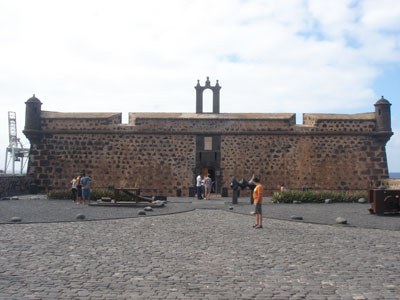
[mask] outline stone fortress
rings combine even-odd
[[[26,102],[26,116],[24,133],[30,141],[31,145],[29,157],[28,174],[33,176],[41,190],[69,188],[71,179],[83,170],[92,178],[92,187],[105,188],[111,185],[118,187],[130,187],[139,186],[148,195],[187,196],[192,193],[197,174],[211,174],[216,193],[232,193],[229,187],[233,176],[249,180],[254,172],[260,177],[267,195],[279,189],[280,184],[284,184],[290,189],[299,189],[305,186],[313,189],[342,190],[362,190],[379,185],[382,180],[388,178],[386,144],[392,135],[391,126],[390,103],[383,97],[375,103],[375,112],[355,114],[303,114],[303,124],[297,125],[294,113],[220,113],[220,87],[218,80],[213,87],[208,78],[203,87],[198,80],[196,87],[196,113],[129,113],[129,124],[122,124],[122,113],[71,113],[42,111],[41,102],[35,95]],[[203,112],[203,91],[209,88],[213,94],[213,113]]]

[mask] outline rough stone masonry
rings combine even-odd
[[[375,103],[375,112],[355,114],[303,114],[303,125],[296,124],[296,115],[291,113],[220,113],[220,86],[218,82],[212,87],[208,78],[205,85],[201,86],[199,80],[196,86],[196,113],[129,113],[129,124],[121,124],[121,113],[101,113],[51,112],[42,110],[42,103],[35,95],[26,102],[26,120],[24,133],[31,142],[29,158],[28,174],[34,176],[39,188],[43,190],[69,188],[70,179],[84,170],[92,178],[92,187],[131,187],[139,185],[147,194],[161,194],[171,196],[189,196],[198,174],[210,174],[213,180],[216,193],[230,191],[229,187],[232,177],[249,179],[254,173],[260,176],[267,195],[283,184],[292,189],[299,189],[304,186],[315,189],[342,190],[358,190],[379,185],[382,180],[388,178],[386,144],[392,135],[390,109],[391,104],[383,97]],[[213,94],[213,112],[203,112],[203,92],[209,88]]]

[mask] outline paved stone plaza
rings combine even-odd
[[[313,224],[269,219],[264,219],[264,229],[253,230],[254,216],[217,209],[198,209],[182,213],[115,220],[103,220],[99,221],[27,224],[0,224],[0,299],[400,299],[400,231]]]

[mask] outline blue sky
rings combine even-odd
[[[400,172],[400,138],[396,135],[400,135],[400,89],[400,66],[391,65],[383,68],[384,69],[383,74],[376,79],[373,84],[373,89],[377,95],[382,95],[392,103],[391,109],[392,125],[392,129],[395,133],[387,145],[387,152],[389,164],[389,172]]]
[[[195,112],[195,85],[199,78],[203,83],[208,75],[213,85],[218,78],[221,87],[221,112],[295,112],[300,123],[303,113],[357,113],[374,111],[374,104],[382,95],[392,103],[392,127],[394,134],[387,146],[389,170],[400,172],[400,159],[397,154],[400,149],[400,97],[400,1],[396,0],[255,0],[251,1],[229,0],[180,0],[158,1],[119,0],[113,1],[99,0],[71,1],[29,0],[10,1],[0,0],[0,101],[2,109],[0,116],[0,164],[4,161],[5,149],[8,143],[7,111],[16,111],[19,135],[24,144],[29,145],[21,132],[24,125],[25,101],[34,94],[43,102],[43,109],[53,111],[107,111],[122,112],[125,121],[129,112],[151,111],[164,112]]]

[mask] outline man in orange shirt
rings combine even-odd
[[[252,226],[257,229],[263,228],[262,223],[262,205],[263,191],[263,187],[260,182],[260,178],[254,177],[253,181],[256,186],[253,193],[253,197],[254,201],[256,218],[256,223]]]

